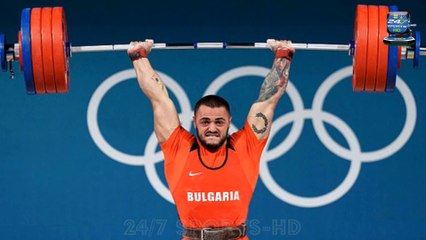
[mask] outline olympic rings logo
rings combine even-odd
[[[295,86],[290,81],[286,92],[293,106],[293,111],[278,117],[273,121],[270,137],[270,141],[284,127],[288,124],[293,123],[289,133],[283,141],[271,149],[268,141],[261,160],[260,173],[260,178],[264,184],[273,195],[284,202],[301,207],[320,207],[336,201],[348,192],[354,184],[360,172],[361,164],[386,159],[401,149],[410,138],[415,128],[417,113],[415,99],[410,89],[402,79],[398,77],[396,87],[401,94],[406,108],[406,116],[404,125],[400,133],[393,142],[378,150],[367,152],[362,152],[357,136],[350,127],[343,120],[331,113],[327,112],[322,109],[326,96],[336,84],[352,75],[352,65],[338,70],[325,79],[315,94],[311,109],[305,109],[301,96]],[[299,138],[303,130],[305,119],[311,119],[315,132],[324,146],[336,156],[350,161],[350,166],[347,174],[343,181],[333,190],[321,196],[311,197],[298,196],[285,190],[278,184],[270,173],[268,163],[282,157],[292,148]],[[133,155],[121,152],[109,144],[100,131],[97,117],[100,104],[102,99],[109,90],[120,82],[136,78],[134,70],[130,69],[114,74],[105,80],[95,91],[88,105],[87,120],[89,132],[96,145],[110,158],[119,162],[130,165],[144,166],[145,172],[149,181],[158,194],[166,200],[173,204],[172,197],[168,188],[161,180],[154,165],[164,160],[161,151],[156,151],[158,143],[153,131],[146,144],[143,155]],[[230,70],[217,77],[209,86],[204,93],[204,95],[216,93],[228,83],[240,77],[255,76],[263,79],[270,70],[264,67],[256,66],[242,66]],[[171,77],[159,71],[159,74],[167,86],[176,97],[181,110],[179,116],[183,127],[189,130],[192,126],[191,119],[193,114],[188,96],[181,86]],[[342,146],[331,137],[324,126],[324,121],[340,131],[348,144],[348,149]],[[230,133],[238,129],[231,124]]]

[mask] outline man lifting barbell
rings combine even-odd
[[[290,41],[281,41],[269,40],[267,44],[275,54],[275,59],[271,70],[263,81],[258,98],[252,105],[243,128],[228,137],[228,132],[232,119],[229,105],[224,98],[214,95],[204,96],[196,103],[193,120],[197,138],[181,126],[175,105],[169,97],[164,83],[152,67],[147,57],[153,46],[153,41],[147,40],[143,42],[131,42],[128,53],[133,63],[139,85],[152,104],[154,119],[154,130],[163,152],[164,156],[166,179],[176,205],[178,213],[184,229],[183,234],[183,239],[221,240],[234,239],[247,239],[246,220],[250,201],[258,178],[260,158],[270,132],[273,115],[276,105],[286,89],[288,81],[290,65],[294,51]]]

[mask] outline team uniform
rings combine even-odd
[[[165,161],[165,173],[169,188],[175,202],[181,223],[186,228],[198,229],[208,227],[237,227],[245,224],[249,205],[257,180],[261,155],[266,143],[267,139],[259,141],[256,137],[248,122],[246,122],[244,127],[228,137],[227,142],[217,152],[212,153],[205,149],[196,137],[181,126],[177,127],[166,141],[161,146]],[[247,236],[239,239],[248,240]]]

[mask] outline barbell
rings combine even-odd
[[[414,68],[418,68],[420,56],[426,55],[426,48],[420,46],[420,31],[414,31],[416,24],[411,24],[409,14],[405,12],[400,12],[396,6],[357,5],[354,26],[354,39],[346,44],[292,43],[293,48],[300,50],[316,50],[347,51],[352,58],[353,66],[352,86],[354,91],[381,92],[394,92],[397,74],[401,59],[412,59]],[[18,43],[7,44],[5,35],[0,34],[0,65],[4,72],[10,71],[11,77],[15,76],[12,67],[12,61],[19,61],[20,69],[24,77],[27,94],[44,94],[67,93],[69,89],[69,60],[74,53],[85,52],[114,51],[124,51],[128,49],[128,44],[99,45],[87,46],[72,46],[68,39],[65,12],[63,7],[44,7],[42,8],[24,8],[21,13],[21,26],[18,35]],[[155,43],[153,49],[227,49],[264,49],[269,48],[266,42],[242,43],[214,42],[203,42],[201,43]]]

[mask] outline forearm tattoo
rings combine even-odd
[[[155,74],[152,78],[152,80],[156,81],[158,84],[160,81],[160,80]]]
[[[162,81],[158,75],[155,74],[150,78],[157,83],[159,85],[160,85],[162,90],[164,91],[165,89],[165,85],[163,81]]]
[[[257,129],[257,127],[253,124],[252,123],[252,128],[254,132],[258,134],[262,134],[265,133],[268,127],[268,121],[267,117],[262,113],[260,112],[256,114],[256,118],[262,118],[264,121],[264,127],[261,129]]]
[[[282,88],[286,88],[288,82],[288,78],[290,65],[290,61],[284,58],[276,58],[271,70],[265,78],[263,82],[261,87],[259,96],[256,102],[261,102],[265,101],[269,99],[273,96]]]

